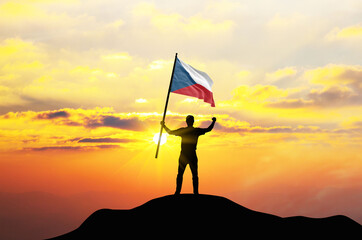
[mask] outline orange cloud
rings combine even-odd
[[[288,108],[307,108],[311,107],[324,108],[336,108],[352,106],[360,106],[362,103],[362,87],[361,83],[362,69],[360,66],[329,65],[324,67],[310,70],[308,70],[304,73],[304,77],[311,83],[314,85],[322,85],[324,89],[311,89],[307,95],[303,98],[295,99],[290,98],[278,100],[274,102],[267,103],[267,107]]]
[[[109,108],[81,109],[69,109],[35,112],[34,111],[10,113],[0,116],[0,123],[1,129],[0,146],[1,151],[26,150],[37,150],[41,151],[48,150],[94,150],[115,147],[126,146],[131,149],[141,149],[146,146],[153,146],[153,135],[158,131],[161,114],[157,113],[118,113]],[[357,120],[352,124],[344,124],[337,128],[322,128],[318,126],[302,125],[297,126],[285,125],[279,125],[269,126],[260,124],[256,125],[251,122],[238,120],[226,114],[217,115],[195,115],[195,126],[206,127],[210,124],[212,116],[216,116],[218,120],[212,133],[205,143],[211,146],[215,145],[224,146],[231,142],[236,146],[246,146],[250,144],[262,144],[266,146],[272,146],[277,142],[286,141],[297,145],[303,143],[314,143],[317,139],[322,143],[336,145],[342,138],[346,144],[351,143],[357,139],[361,130]],[[185,125],[185,115],[169,112],[167,118],[167,124],[172,130]],[[169,140],[171,145],[176,144],[178,138],[171,136]],[[350,136],[350,141],[345,141],[345,136]]]

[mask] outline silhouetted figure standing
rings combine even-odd
[[[174,130],[170,130],[161,120],[161,124],[165,129],[168,134],[173,135],[179,136],[182,138],[181,147],[181,151],[179,159],[179,164],[177,177],[176,182],[176,190],[175,195],[180,194],[182,185],[184,171],[188,163],[192,172],[193,186],[194,194],[198,194],[198,187],[199,183],[198,178],[198,167],[197,169],[198,159],[196,153],[197,144],[199,136],[211,131],[213,128],[216,121],[215,117],[212,118],[212,122],[208,128],[193,128],[194,121],[194,117],[192,115],[188,115],[186,118],[187,127]]]

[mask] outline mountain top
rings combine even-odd
[[[348,217],[340,215],[323,218],[311,218],[299,216],[283,218],[273,215],[251,210],[223,197],[210,195],[181,194],[177,196],[170,195],[154,199],[138,207],[127,210],[120,210],[102,209],[95,212],[86,219],[80,227],[69,233],[53,238],[54,240],[71,239],[87,239],[91,238],[104,239],[146,237],[164,238],[179,237],[233,237],[275,237],[284,238],[307,237],[341,237],[345,238],[352,237],[358,239],[362,234],[362,226]]]

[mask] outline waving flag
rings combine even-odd
[[[215,103],[213,97],[212,88],[213,82],[209,76],[205,73],[196,69],[180,60],[180,59],[176,58],[175,66],[171,88],[171,92],[197,98],[202,99],[207,103],[210,103],[212,107],[215,107]]]
[[[203,99],[205,103],[210,103],[212,107],[215,107],[215,103],[213,97],[212,88],[213,82],[209,76],[205,73],[196,69],[177,58],[177,53],[176,53],[172,72],[169,87],[167,94],[162,121],[161,123],[164,123],[166,115],[169,100],[170,92],[176,93],[196,98]],[[157,159],[159,150],[162,133],[163,129],[163,125],[161,125],[157,147],[155,157]]]

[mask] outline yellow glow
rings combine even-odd
[[[353,25],[355,26],[351,26],[341,29],[338,27],[335,28],[327,34],[325,38],[330,41],[346,39],[358,39],[362,37],[362,26],[360,25]]]
[[[167,139],[167,135],[166,133],[162,133],[160,144],[160,145],[164,145],[162,144],[166,143]],[[153,140],[157,145],[159,140],[159,135],[161,134],[157,133],[156,133],[153,138]]]
[[[267,80],[271,81],[275,81],[288,76],[293,76],[297,73],[295,68],[293,67],[285,67],[287,68],[280,69],[276,71],[271,73],[267,73],[266,76]]]
[[[238,73],[237,74],[238,77],[241,78],[249,77],[251,74],[251,72],[246,70],[243,70]]]
[[[326,66],[306,71],[304,75],[311,83],[318,84],[322,84],[328,86],[334,85],[337,84],[347,84],[353,81],[346,73],[350,72],[354,72],[358,75],[362,70],[360,66],[338,65],[330,64]]]
[[[250,102],[257,102],[272,98],[277,98],[284,97],[288,95],[288,90],[286,90],[280,89],[275,86],[271,85],[261,85],[260,84],[250,87],[251,86],[243,85],[238,87],[233,90],[234,99],[243,100],[241,101]]]
[[[358,25],[357,26],[353,26],[345,28],[341,30],[337,33],[337,37],[343,38],[356,37],[362,37],[362,26]]]
[[[121,53],[111,54],[102,56],[102,59],[107,60],[131,60],[132,58],[127,52],[123,52]]]
[[[6,14],[7,17],[22,16],[35,16],[38,14],[43,14],[43,12],[35,7],[29,4],[25,4],[10,2],[4,3],[6,4],[1,5],[0,10],[1,13]]]
[[[234,22],[230,20],[225,20],[221,22],[215,22],[210,19],[205,18],[200,16],[192,16],[187,18],[177,13],[166,13],[156,8],[153,4],[147,3],[140,3],[133,9],[133,14],[138,17],[149,17],[153,26],[162,31],[173,31],[174,29],[181,30],[186,34],[209,33],[216,33],[225,32],[230,30],[234,27]]]
[[[202,18],[197,16],[196,16],[189,19],[189,24],[185,25],[184,28],[186,31],[193,32],[198,32],[202,31],[209,32],[213,32],[226,31],[232,28],[234,24],[231,20],[226,20],[222,22],[218,23],[213,23],[211,20]]]

